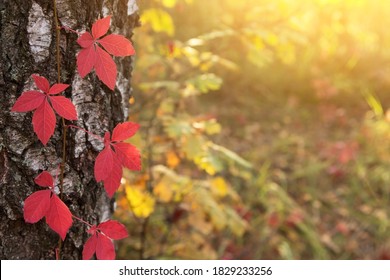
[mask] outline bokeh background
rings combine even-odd
[[[390,259],[390,113],[387,109],[390,103],[390,1],[375,0],[149,0],[138,2],[142,26],[135,30],[134,40],[137,53],[133,73],[134,92],[130,104],[130,120],[140,123],[142,128],[132,140],[143,152],[143,170],[137,173],[126,171],[117,200],[116,216],[129,228],[130,237],[118,244],[118,257],[124,259]]]

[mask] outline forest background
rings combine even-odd
[[[141,173],[126,172],[118,195],[115,216],[128,226],[130,237],[118,243],[118,257],[124,259],[390,259],[390,141],[390,94],[390,37],[387,30],[390,25],[390,6],[388,1],[372,0],[247,0],[243,1],[225,0],[151,0],[138,2],[142,26],[135,30],[133,39],[137,53],[132,77],[134,88],[130,104],[130,120],[141,124],[141,131],[131,140],[142,151],[143,167]]]

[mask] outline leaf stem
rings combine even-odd
[[[77,220],[85,224],[90,227],[94,226],[93,225],[76,216],[72,214],[72,217]]]
[[[63,29],[77,34],[80,35],[80,32],[77,31],[70,28],[66,26],[61,26],[60,29]]]
[[[101,137],[92,133],[87,130],[77,126],[73,125],[67,125],[67,127],[74,128],[81,130],[92,136],[97,139],[103,142],[104,142],[104,139]]]

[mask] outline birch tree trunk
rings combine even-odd
[[[43,146],[34,133],[32,125],[32,113],[10,113],[11,108],[21,93],[34,87],[30,74],[38,74],[47,77],[52,85],[57,82],[56,41],[53,0],[0,0],[0,193],[0,259],[56,259],[55,250],[58,246],[59,236],[46,225],[44,219],[35,224],[26,224],[23,218],[23,202],[31,193],[41,189],[34,183],[34,179],[42,170],[47,170],[54,176],[59,173],[59,166],[62,161],[62,121],[57,117],[56,131],[47,145]],[[111,131],[116,124],[127,119],[128,113],[128,102],[131,91],[130,79],[132,69],[130,57],[115,59],[118,69],[117,83],[114,91],[110,90],[97,79],[95,73],[88,74],[85,79],[81,79],[76,70],[76,57],[79,47],[76,42],[78,35],[61,28],[60,37],[61,65],[61,82],[71,85],[65,94],[76,106],[79,119],[72,123],[103,137],[105,131]],[[111,216],[113,203],[107,196],[102,186],[94,180],[93,169],[95,157],[103,147],[102,143],[80,130],[68,129],[66,145],[66,160],[64,176],[63,201],[67,204],[72,213],[95,225]],[[90,30],[92,23],[97,19],[112,14],[110,31],[130,38],[134,27],[138,24],[137,8],[135,0],[56,0],[59,24],[78,31]],[[61,248],[61,259],[80,259],[83,245],[87,238],[86,227],[81,223],[74,221]]]

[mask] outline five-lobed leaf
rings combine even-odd
[[[109,220],[102,223],[97,226],[92,226],[87,232],[93,235],[85,242],[82,254],[84,260],[88,260],[92,258],[95,253],[98,260],[111,260],[115,259],[115,252],[114,245],[112,240],[116,240],[121,239],[128,237],[128,233],[124,225],[116,221],[112,220]]]
[[[32,122],[34,131],[40,140],[45,146],[55,131],[56,118],[53,109],[62,117],[69,120],[77,120],[77,112],[75,107],[71,101],[63,96],[55,96],[68,88],[69,85],[60,83],[54,84],[50,87],[49,81],[44,77],[34,74],[32,76],[36,86],[42,91],[29,91],[23,92],[21,96],[17,100],[11,110],[17,112],[26,112],[35,110],[33,114]]]
[[[36,223],[44,217],[46,217],[46,222],[51,229],[58,233],[64,241],[66,234],[73,222],[72,215],[69,209],[53,191],[54,186],[54,182],[53,178],[49,172],[44,171],[35,178],[35,182],[42,187],[49,187],[49,190],[43,190],[35,192],[28,197],[24,202],[24,218],[27,223]]]
[[[108,87],[112,90],[114,90],[116,82],[117,70],[116,64],[109,54],[116,56],[125,56],[134,55],[135,51],[130,41],[122,35],[111,34],[101,38],[103,36],[107,33],[109,29],[111,16],[110,16],[97,20],[92,26],[92,34],[88,32],[84,32],[76,42],[83,48],[77,55],[77,68],[80,75],[83,78],[94,69],[99,79]],[[104,50],[98,45],[100,44],[105,50]]]
[[[139,127],[139,125],[131,122],[126,122],[117,125],[114,129],[111,139],[109,133],[105,133],[104,140],[105,148],[99,153],[95,161],[94,170],[95,174],[95,178],[97,182],[103,181],[104,187],[109,197],[112,197],[115,192],[119,188],[122,175],[122,166],[134,170],[141,170],[141,164],[140,153],[133,145],[122,142],[135,134]]]

